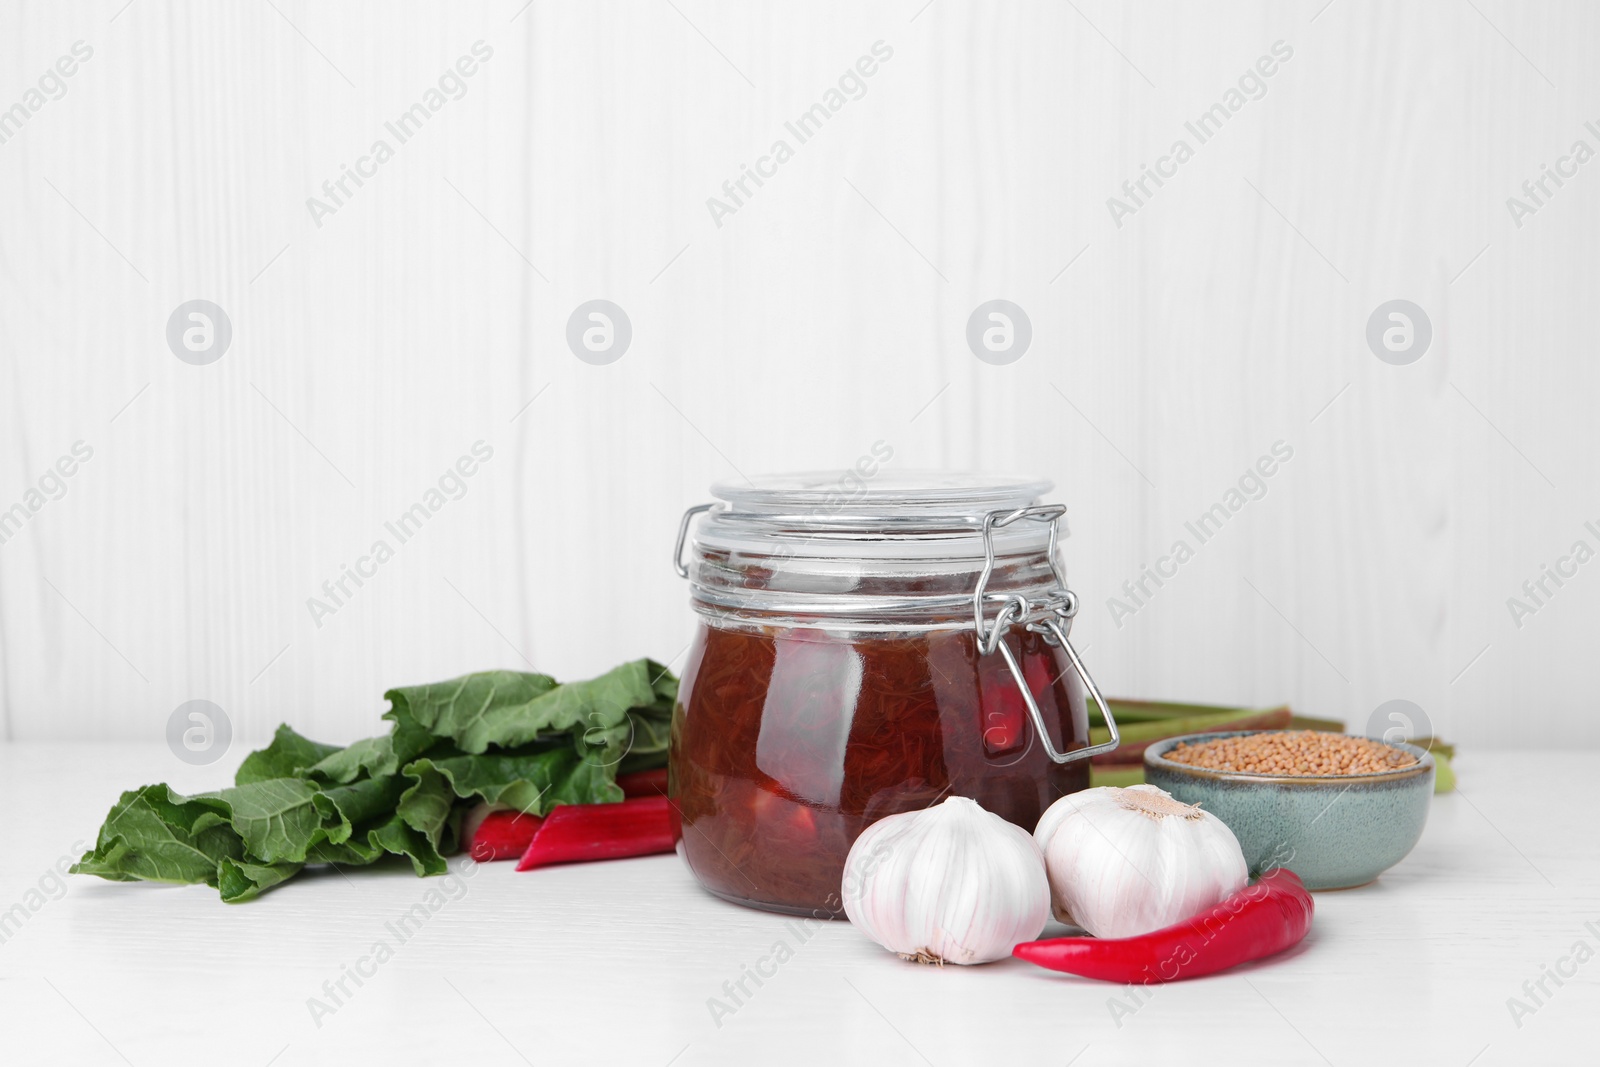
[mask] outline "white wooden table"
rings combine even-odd
[[[1436,799],[1424,839],[1408,859],[1369,888],[1318,895],[1314,931],[1294,955],[1210,978],[1153,988],[1138,1011],[1115,1019],[1109,1002],[1130,992],[1009,962],[974,968],[909,966],[839,922],[797,930],[790,920],[726,904],[700,891],[676,856],[515,873],[508,862],[482,865],[401,943],[389,926],[444,881],[417,879],[402,871],[308,874],[248,905],[224,906],[209,888],[115,884],[74,875],[62,890],[49,872],[92,836],[118,791],[159,777],[188,792],[225,782],[244,747],[210,768],[180,768],[160,746],[0,745],[0,909],[10,909],[0,947],[0,1057],[8,1064],[356,1064],[374,1060],[427,1063],[923,1063],[1034,1062],[1060,1064],[1198,1063],[1353,1064],[1400,1062],[1459,1065],[1592,1062],[1600,1004],[1600,959],[1587,960],[1516,1024],[1507,1003],[1582,943],[1600,952],[1600,856],[1587,813],[1594,756],[1577,753],[1468,754],[1458,761],[1464,791]],[[735,1011],[716,1021],[707,1003],[782,940],[794,954]],[[358,964],[370,975],[317,1020],[307,1004]],[[393,956],[371,959],[382,940]]]

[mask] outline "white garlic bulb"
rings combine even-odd
[[[1220,819],[1149,784],[1126,788],[1098,787],[1067,795],[1048,808],[1035,830],[1035,839],[1044,853],[1055,917],[1103,938],[1133,937],[1169,926],[1209,909],[1245,887],[1248,881],[1247,865],[1236,837]]]
[[[928,963],[976,964],[1006,958],[1016,944],[1036,938],[1049,918],[1050,894],[1040,851],[1030,834],[986,810],[969,798],[951,797],[932,808],[885,817],[867,828],[854,843],[846,860],[842,894],[846,916],[871,939],[906,958]]]

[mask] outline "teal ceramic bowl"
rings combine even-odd
[[[1393,745],[1417,757],[1418,763],[1395,771],[1368,775],[1325,777],[1294,777],[1218,771],[1172,762],[1163,754],[1181,742],[1193,743],[1265,731],[1234,731],[1187,735],[1152,743],[1144,753],[1145,780],[1186,803],[1198,804],[1222,820],[1238,837],[1252,877],[1276,867],[1290,868],[1313,890],[1347,888],[1366,884],[1408,855],[1422,834],[1433,792],[1435,764],[1429,752],[1404,742]]]

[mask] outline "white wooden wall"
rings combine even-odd
[[[0,550],[0,706],[9,738],[157,739],[178,703],[204,697],[226,708],[241,744],[286,721],[330,741],[376,732],[384,688],[500,665],[581,677],[633,656],[679,657],[692,623],[667,557],[679,512],[719,477],[849,463],[882,440],[894,466],[977,466],[1049,475],[1071,511],[1068,569],[1086,604],[1076,635],[1111,693],[1294,707],[1361,723],[1385,699],[1412,699],[1446,736],[1477,747],[1600,743],[1593,701],[1600,562],[1589,563],[1518,628],[1505,602],[1600,521],[1595,324],[1600,163],[1590,163],[1517,228],[1504,202],[1600,123],[1600,7],[1576,2],[1014,3],[751,4],[705,0],[438,4],[30,2],[0,12],[0,109],[17,102],[80,39],[94,54],[0,149],[0,509],[14,505],[79,440],[94,453]],[[1105,604],[1280,439],[1294,459],[1133,617],[1116,627]],[[1114,226],[1105,203],[1281,39],[1294,58],[1135,215]],[[494,456],[345,606],[316,626],[306,603],[480,439]],[[852,100],[719,229],[705,205],[881,39],[894,52]],[[493,58],[335,214],[315,223],[305,204],[481,39]],[[1016,301],[1032,318],[1033,347],[1008,367],[978,362],[963,339],[968,314],[991,297]],[[1363,340],[1368,314],[1394,297],[1418,302],[1434,323],[1432,348],[1409,367],[1380,363]],[[633,321],[632,348],[608,367],[581,363],[563,342],[568,314],[592,297],[618,302]],[[232,320],[232,347],[208,367],[179,362],[165,343],[168,314],[193,297],[216,301]]]

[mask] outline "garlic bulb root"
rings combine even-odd
[[[888,816],[869,826],[854,843],[846,860],[841,894],[848,919],[872,940],[907,959],[925,963],[978,964],[1008,957],[1016,944],[1038,937],[1048,918],[1051,898],[1041,853],[1032,836],[965,797],[951,797],[931,808]]]
[[[1136,936],[1169,926],[1207,910],[1242,889],[1248,883],[1248,868],[1238,841],[1226,824],[1198,806],[1181,803],[1163,790],[1148,784],[1125,788],[1099,787],[1064,796],[1043,813],[1034,836],[1044,855],[1055,916],[1098,937],[1117,938]]]

